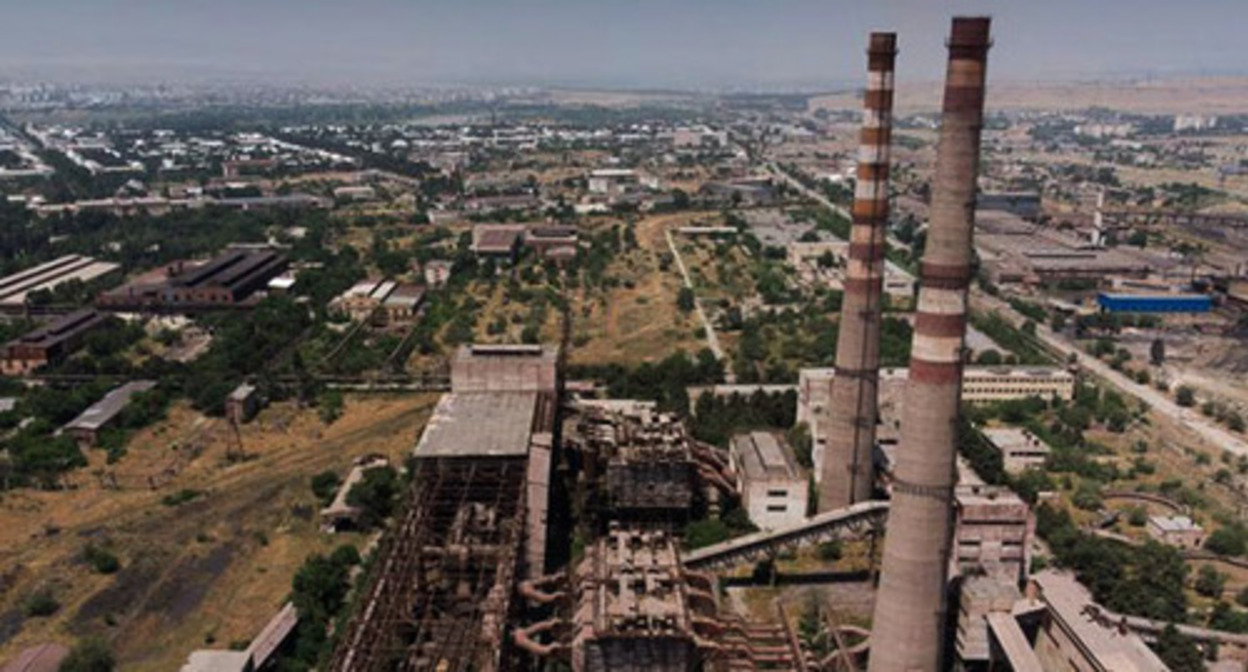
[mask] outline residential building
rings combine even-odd
[[[397,283],[389,280],[370,279],[358,282],[330,302],[329,307],[330,312],[349,317],[352,321],[359,322],[370,320],[383,303],[397,287]]]
[[[1181,515],[1173,515],[1167,516],[1155,515],[1149,517],[1146,528],[1150,535],[1161,542],[1182,549],[1198,549],[1203,546],[1206,536],[1204,528],[1193,521],[1190,517]]]
[[[393,325],[405,325],[410,324],[416,319],[424,297],[424,288],[415,285],[399,284],[381,304],[381,309],[377,314],[377,320],[382,326]]]
[[[446,260],[437,259],[428,261],[424,264],[423,271],[426,286],[434,289],[444,287],[449,281],[453,267],[453,262]]]
[[[741,494],[743,505],[750,519],[762,529],[776,529],[802,523],[806,516],[809,497],[809,483],[806,474],[799,468],[791,448],[783,438],[771,432],[756,431],[734,436],[731,442],[730,463],[737,478],[737,486]]]

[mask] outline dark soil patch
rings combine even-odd
[[[213,584],[228,568],[235,552],[235,547],[228,543],[213,548],[206,556],[182,558],[154,589],[144,605],[143,613],[158,615],[171,624],[176,624],[195,611]]]
[[[21,631],[25,618],[20,609],[14,608],[0,613],[0,645],[2,645],[15,636]]]
[[[150,587],[159,580],[170,559],[167,553],[146,553],[134,558],[117,574],[116,579],[110,587],[100,591],[87,600],[79,609],[71,625],[71,630],[78,634],[85,634],[98,626],[99,621],[109,616],[119,616],[132,610]]]

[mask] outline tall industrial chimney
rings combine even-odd
[[[945,629],[948,556],[953,515],[952,501],[955,478],[956,441],[972,253],[972,237],[990,22],[989,18],[960,18],[953,19],[939,143],[926,247],[921,266],[916,325],[885,543],[881,577],[875,605],[869,671],[874,672],[934,671],[940,669]]]
[[[832,379],[825,425],[819,429],[824,441],[819,488],[819,511],[840,508],[870,498],[873,484],[872,452],[876,434],[880,331],[885,249],[889,210],[888,189],[896,37],[895,33],[871,33],[868,54],[868,85],[865,93],[852,224],[836,357],[836,376]]]

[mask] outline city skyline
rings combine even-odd
[[[33,28],[15,32],[0,45],[0,80],[28,81],[46,79],[70,82],[211,81],[376,86],[472,85],[617,88],[819,90],[857,83],[865,31],[882,27],[899,33],[898,81],[932,81],[939,77],[944,47],[937,27],[953,13],[993,15],[1000,42],[990,77],[996,80],[1076,80],[1248,72],[1248,61],[1238,43],[1237,27],[1248,21],[1248,4],[1211,0],[1201,6],[1223,18],[1219,22],[1172,2],[1111,0],[1090,6],[1068,0],[1044,4],[971,0],[931,2],[897,1],[866,7],[848,3],[789,0],[773,3],[692,1],[670,6],[649,0],[625,4],[544,0],[524,5],[484,0],[471,6],[373,0],[350,4],[222,1],[207,5],[131,0],[92,3],[81,0],[55,0],[8,8],[8,21]]]

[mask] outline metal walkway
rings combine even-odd
[[[682,559],[685,566],[691,569],[721,569],[772,557],[781,551],[869,532],[881,531],[887,518],[889,506],[888,501],[868,501],[818,514],[798,525],[750,534],[684,554]]]

